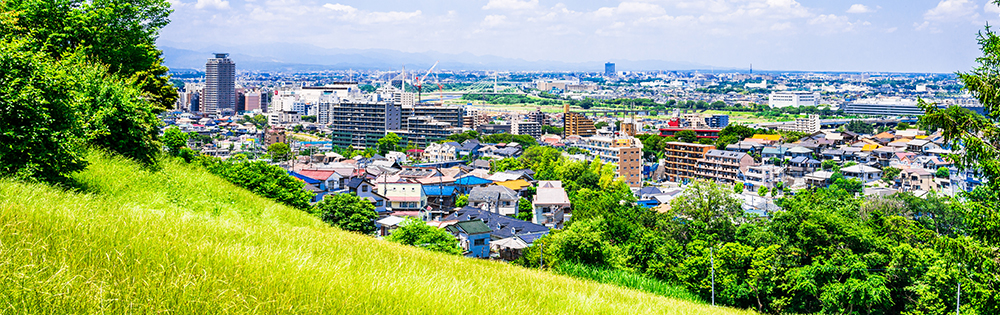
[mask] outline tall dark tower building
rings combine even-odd
[[[607,62],[605,65],[605,76],[615,76],[616,74],[615,63]]]
[[[201,104],[201,108],[204,113],[213,114],[232,115],[236,109],[236,104],[237,98],[235,88],[235,64],[232,60],[228,58],[229,53],[216,53],[214,58],[207,59],[206,68],[206,82]]]

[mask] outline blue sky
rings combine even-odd
[[[271,45],[280,50],[284,43],[313,45],[328,48],[355,49],[388,49],[409,52],[469,53],[532,60],[557,60],[569,62],[597,62],[623,60],[657,60],[695,63],[719,67],[746,67],[752,63],[755,69],[782,70],[833,71],[949,72],[970,70],[979,53],[975,35],[988,21],[992,25],[1000,21],[1000,7],[985,0],[818,1],[814,0],[598,0],[584,1],[514,0],[441,1],[269,0],[169,0],[173,6],[172,23],[161,32],[160,44],[177,48],[204,49],[222,46]]]

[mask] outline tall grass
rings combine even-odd
[[[696,295],[681,286],[671,284],[667,282],[625,270],[590,266],[568,262],[562,262],[553,268],[553,271],[559,274],[585,279],[592,280],[600,283],[611,284],[663,296],[700,303],[704,303],[704,301]]]
[[[154,313],[203,314],[235,313],[402,314],[612,314],[657,313],[666,314],[743,314],[748,312],[708,306],[513,266],[435,253],[337,230],[298,210],[263,199],[195,167],[168,161],[159,172],[144,171],[130,162],[92,152],[89,169],[73,177],[85,188],[83,192],[70,192],[43,185],[0,180],[0,313],[24,314],[111,313],[145,314]]]

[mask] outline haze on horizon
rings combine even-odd
[[[829,71],[942,72],[969,71],[980,54],[975,35],[988,23],[1000,22],[1000,7],[985,0],[858,0],[844,1],[792,0],[590,0],[586,1],[528,0],[426,1],[291,0],[172,0],[172,23],[162,30],[159,45],[185,49],[201,49],[291,43],[339,49],[384,49],[412,52],[470,53],[536,61],[593,62],[633,60],[655,60],[696,63],[718,67],[744,68],[753,63],[754,69],[777,70]]]

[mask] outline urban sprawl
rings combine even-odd
[[[619,71],[609,62],[603,72],[527,72],[431,70],[335,71],[290,74],[239,71],[227,54],[217,54],[206,63],[205,72],[175,72],[173,81],[181,93],[174,111],[163,114],[168,126],[193,134],[188,144],[206,155],[228,158],[240,155],[280,165],[315,194],[313,203],[331,195],[352,193],[373,203],[380,217],[376,222],[379,236],[387,236],[408,218],[416,218],[453,233],[469,257],[514,259],[523,248],[571,219],[573,206],[561,181],[536,180],[535,171],[507,162],[539,148],[555,150],[568,160],[613,164],[614,177],[630,186],[641,207],[664,211],[691,180],[705,179],[732,186],[745,211],[764,216],[781,210],[773,200],[796,190],[837,184],[859,194],[882,195],[908,191],[919,197],[931,194],[954,196],[982,184],[976,173],[958,171],[945,157],[962,149],[948,146],[940,133],[920,129],[917,117],[925,112],[917,100],[936,106],[959,105],[981,113],[982,105],[963,92],[954,74],[846,73],[755,73],[751,71]],[[287,144],[287,153],[276,152],[275,144]]]

